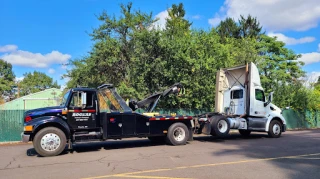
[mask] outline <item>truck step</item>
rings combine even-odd
[[[99,140],[99,142],[102,138],[102,134],[99,132],[89,132],[87,133],[77,133],[73,135],[74,142],[75,141],[86,141],[89,142],[87,141]]]
[[[104,141],[100,139],[91,139],[89,140],[77,140],[72,143],[75,144],[82,144],[93,143],[94,142],[95,143]]]

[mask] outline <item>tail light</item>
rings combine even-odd
[[[33,119],[29,116],[26,116],[25,118],[25,122],[28,122],[32,120]]]

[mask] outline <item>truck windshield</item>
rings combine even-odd
[[[70,90],[63,96],[60,106],[66,106],[67,99],[70,93]]]

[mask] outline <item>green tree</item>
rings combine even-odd
[[[320,77],[319,75],[317,82],[316,81],[315,86],[316,88],[320,87]]]
[[[225,39],[226,38],[239,38],[240,36],[240,28],[236,22],[235,23],[234,19],[228,17],[224,20],[220,22],[220,23],[217,27],[217,32],[224,41]]]
[[[295,53],[291,50],[286,48],[284,43],[274,38],[265,35],[261,35],[261,40],[258,44],[258,48],[260,59],[256,62],[260,70],[261,76],[261,81],[264,88],[269,92],[276,88],[281,87],[303,76],[306,73],[300,68],[304,63],[297,60],[302,56]]]
[[[20,83],[20,88],[21,88],[20,92],[21,96],[27,95],[33,93],[39,92],[49,88],[60,88],[60,87],[57,83],[57,81],[53,82],[53,79],[45,74],[45,73],[34,71],[33,73],[29,72],[24,74],[24,78]]]
[[[13,97],[13,90],[15,76],[12,70],[12,65],[9,63],[1,59],[0,60],[0,97],[4,99],[12,99]]]
[[[249,17],[245,17],[241,15],[237,23],[233,18],[226,18],[225,20],[221,21],[217,27],[217,31],[223,41],[221,42],[225,42],[225,38],[248,38],[259,39],[260,35],[264,34],[264,32],[262,32],[262,27],[258,21],[257,18],[253,17],[250,15],[247,16]]]
[[[262,27],[258,21],[257,18],[253,17],[250,14],[246,19],[245,17],[241,15],[239,21],[239,31],[240,37],[249,38],[258,38],[261,34],[265,34],[263,33],[262,32]]]
[[[186,35],[190,32],[190,28],[192,24],[187,20],[185,18],[185,10],[182,3],[179,3],[179,5],[173,4],[171,8],[168,9],[168,12],[169,18],[167,18],[166,23],[166,30],[167,34],[171,35],[171,36],[175,35],[175,36],[179,35],[182,36]]]
[[[110,16],[105,12],[98,16],[98,20],[102,23],[99,27],[93,30],[92,34],[90,35],[95,43],[92,49],[87,56],[81,59],[72,61],[71,64],[74,67],[63,77],[69,77],[71,80],[67,83],[68,87],[73,87],[77,84],[89,86],[97,86],[103,83],[112,83],[117,86],[121,84],[130,88],[130,80],[133,78],[131,74],[133,66],[135,63],[134,54],[137,49],[138,42],[137,41],[139,33],[146,34],[149,28],[154,21],[152,18],[152,14],[147,14],[140,11],[132,11],[132,3],[128,3],[127,5],[120,5],[121,13],[120,17]]]
[[[97,18],[101,24],[91,34],[94,44],[87,56],[71,61],[72,68],[63,76],[69,78],[68,88],[80,85],[95,87],[104,83],[113,83],[124,98],[135,98],[140,99],[153,92],[162,90],[176,82],[181,82],[186,87],[186,94],[181,97],[171,96],[170,100],[162,101],[159,107],[166,108],[214,108],[215,76],[218,69],[239,65],[243,65],[249,62],[255,62],[258,66],[262,77],[261,81],[267,92],[274,91],[280,95],[282,90],[291,90],[296,87],[289,85],[292,80],[296,80],[304,74],[297,59],[299,55],[284,47],[285,44],[265,35],[261,32],[262,28],[257,19],[249,16],[245,19],[242,15],[237,23],[229,17],[216,28],[206,31],[197,29],[191,30],[192,23],[185,18],[186,13],[181,2],[179,5],[174,4],[168,9],[169,17],[166,22],[166,29],[151,28],[156,20],[152,19],[152,13],[147,13],[132,10],[132,4],[120,5],[121,13],[119,17],[111,16],[104,12]],[[284,100],[284,107],[288,102],[293,103],[293,96],[283,95],[275,100],[276,102]],[[296,95],[308,94],[302,92]]]

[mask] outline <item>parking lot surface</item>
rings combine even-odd
[[[246,139],[236,133],[224,138],[219,138],[208,136],[195,136],[194,140],[183,146],[170,146],[163,144],[153,143],[146,139],[132,139],[117,141],[109,141],[91,144],[78,144],[74,146],[74,152],[67,151],[61,155],[54,157],[39,157],[34,150],[32,144],[24,144],[0,145],[0,178],[8,179],[15,178],[31,178],[35,179],[50,178],[65,178],[69,179],[76,178],[115,178],[119,179],[138,178],[163,179],[172,178],[192,178],[196,179],[207,178],[266,178],[270,179],[275,178],[288,178],[292,179],[311,178],[315,179],[320,178],[320,129],[316,130],[290,131],[283,134],[281,138],[276,139],[268,138],[266,134],[262,133],[255,133]]]

